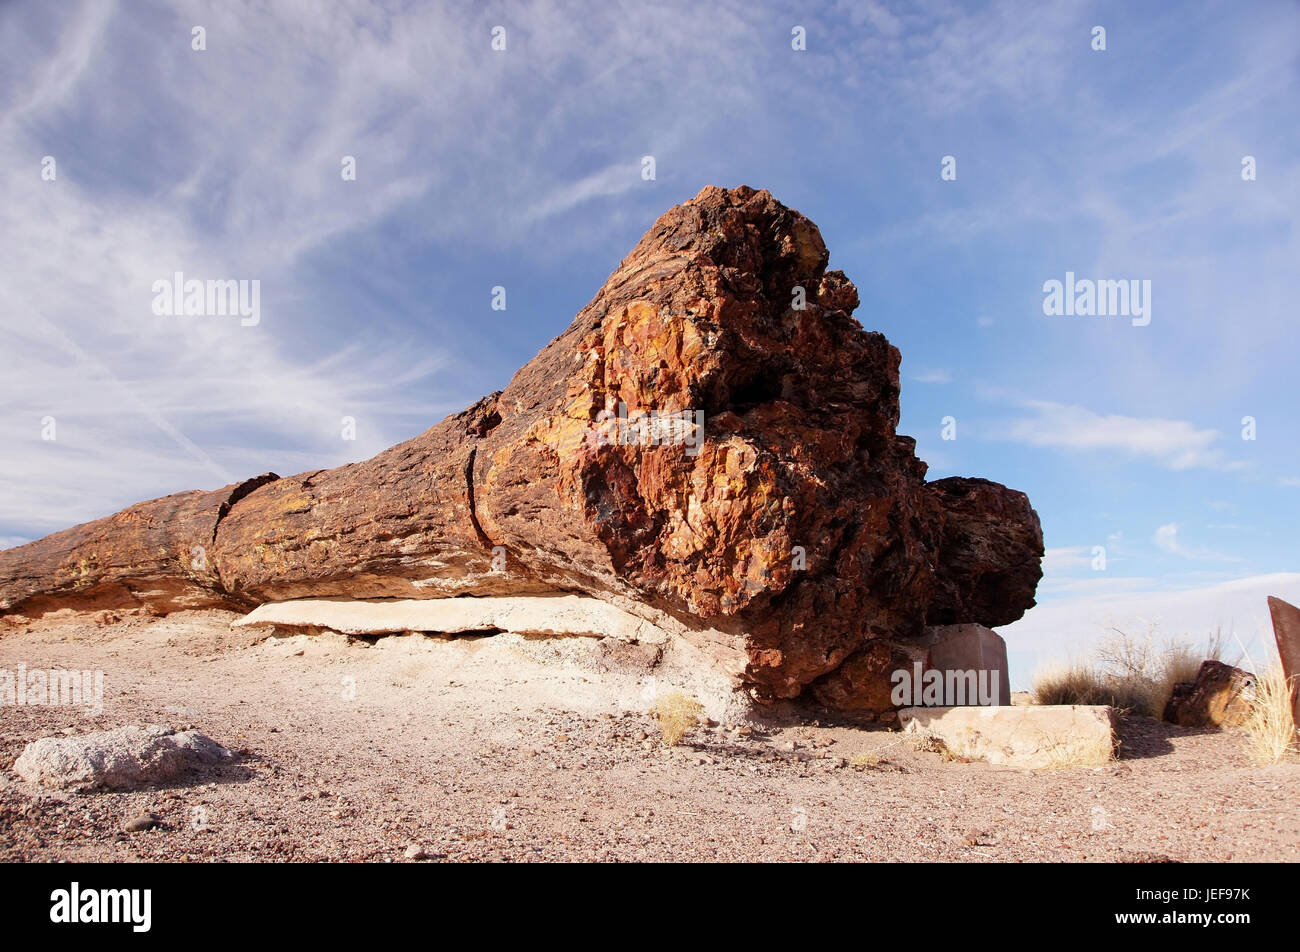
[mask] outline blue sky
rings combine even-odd
[[[863,299],[857,318],[903,351],[902,432],[914,435],[933,476],[982,475],[1026,491],[1042,517],[1049,554],[1041,602],[1081,606],[1120,596],[1151,606],[1251,585],[1300,601],[1300,435],[1296,304],[1300,283],[1300,6],[1263,0],[1237,3],[442,4],[214,4],[12,3],[0,9],[0,310],[7,359],[0,387],[0,544],[10,545],[182,488],[210,488],[268,469],[286,474],[367,457],[496,388],[564,328],[658,215],[708,184],[761,186],[813,219]],[[259,279],[262,321],[154,315],[152,283],[179,270],[192,277]],[[1043,283],[1081,277],[1151,281],[1151,324],[1137,327],[1127,318],[1045,316]],[[1020,676],[1061,647],[1058,626],[1031,616],[1008,636]],[[942,156],[956,157],[956,180],[940,179]],[[495,285],[507,288],[507,310],[489,308]],[[356,181],[341,179],[342,156],[356,157]],[[341,440],[341,417],[356,418],[356,440]],[[641,179],[642,156],[655,156],[656,180]],[[807,50],[791,49],[792,27],[805,27]],[[55,157],[57,178],[42,180],[42,157]],[[941,439],[943,417],[956,418],[956,440]],[[1256,180],[1241,179],[1245,155],[1256,158]],[[496,25],[505,26],[506,50],[490,48]],[[1106,28],[1106,50],[1091,49],[1096,25]],[[206,50],[191,49],[193,27],[204,27]],[[1256,419],[1256,439],[1241,439],[1244,416]],[[1106,569],[1093,569],[1093,546],[1106,547]],[[57,438],[43,440],[43,418],[54,417]]]

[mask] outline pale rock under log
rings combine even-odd
[[[997,705],[1011,705],[1010,680],[1006,644],[1000,635],[988,628],[977,624],[934,626],[927,629],[922,645],[928,648],[927,668],[944,672],[973,672],[986,675],[992,685],[992,675],[996,672],[998,689],[993,703]]]

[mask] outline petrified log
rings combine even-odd
[[[1163,712],[1163,720],[1186,727],[1199,728],[1237,727],[1243,724],[1249,715],[1254,696],[1255,676],[1251,673],[1219,661],[1208,659],[1203,662],[1194,681],[1177,683]]]
[[[162,613],[179,608],[234,607],[241,604],[224,589],[209,558],[218,524],[231,507],[261,485],[279,478],[272,473],[213,491],[182,492],[131,506],[117,514],[49,535],[27,545],[0,551],[0,613],[36,616],[64,607],[91,609],[125,607],[142,603]]]
[[[366,462],[284,478],[269,475],[218,491],[166,497],[0,554],[0,611],[34,614],[53,606],[145,602],[161,610],[192,604],[251,605],[306,596],[360,598],[580,592],[671,617],[689,628],[724,633],[746,653],[745,679],[759,699],[794,697],[859,654],[876,659],[882,645],[917,638],[927,624],[1007,624],[1032,606],[1043,551],[1040,524],[1025,495],[981,479],[927,481],[912,439],[898,435],[899,353],[880,333],[867,332],[852,316],[859,294],[841,271],[825,271],[828,253],[815,224],[761,191],[710,187],[662,216],[573,322],[500,391]]]

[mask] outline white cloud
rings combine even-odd
[[[1266,598],[1271,594],[1293,602],[1300,601],[1300,573],[1277,573],[1188,586],[1147,579],[1079,579],[1073,589],[1060,591],[1061,597],[1044,600],[1015,623],[997,629],[1006,640],[1012,662],[1012,680],[1017,689],[1030,687],[1035,672],[1069,660],[1087,657],[1110,629],[1117,628],[1141,638],[1151,630],[1158,643],[1171,639],[1201,644],[1219,628],[1229,637],[1229,661],[1240,651],[1237,638],[1245,649],[1247,667],[1258,671],[1276,655]]]
[[[878,3],[847,0],[837,5],[855,28],[830,50],[842,74],[852,75],[867,66],[870,81],[888,84],[896,99],[926,113],[946,115],[992,97],[1012,104],[1035,101],[1060,89],[1065,74],[1053,65],[1068,56],[1075,16],[1067,7],[1045,7],[1029,18],[1020,3],[1004,0],[969,9],[942,1],[892,5],[891,10]]]
[[[1136,591],[1152,585],[1156,580],[1152,578],[1128,576],[1109,576],[1099,571],[1090,576],[1044,578],[1040,583],[1037,590],[1037,597],[1044,604],[1056,599],[1073,596],[1090,597],[1106,596]]]
[[[950,383],[952,379],[950,372],[942,369],[928,369],[913,375],[911,379],[917,382],[924,383],[934,383],[943,384]]]
[[[1092,546],[1070,546],[1068,547],[1050,547],[1046,549],[1042,564],[1044,575],[1051,576],[1080,569],[1090,569],[1093,559]]]
[[[1203,547],[1185,545],[1178,538],[1179,527],[1177,523],[1170,523],[1159,527],[1155,531],[1153,540],[1156,546],[1163,551],[1183,558],[1201,561],[1241,561],[1238,557],[1226,555]]]
[[[1145,418],[1122,415],[1102,415],[1083,407],[1047,401],[1030,401],[1026,405],[1035,415],[1014,420],[1001,429],[1001,438],[1034,446],[1085,452],[1103,452],[1116,451],[1140,458],[1145,457],[1176,471],[1199,467],[1223,470],[1242,469],[1246,464],[1229,460],[1223,450],[1216,446],[1222,435],[1216,430],[1199,428],[1187,421],[1157,418]]]
[[[528,224],[539,222],[575,208],[593,199],[612,197],[644,184],[640,176],[640,160],[629,162],[613,164],[600,171],[554,190],[532,205],[523,215],[523,221]]]
[[[716,108],[748,113],[755,69],[734,43],[716,46],[715,28],[739,42],[756,28],[741,10],[596,9],[580,17],[544,4],[511,12],[508,53],[493,59],[487,14],[444,6],[389,11],[358,2],[327,7],[279,4],[250,11],[196,4],[176,8],[89,2],[79,9],[35,5],[0,15],[6,82],[0,93],[0,164],[14,173],[0,178],[0,316],[6,341],[1,414],[0,525],[13,532],[49,532],[152,496],[194,487],[209,488],[272,468],[283,474],[365,458],[481,396],[471,391],[434,403],[425,396],[431,376],[449,365],[441,331],[459,316],[430,311],[403,325],[352,312],[321,287],[320,254],[355,263],[376,227],[398,220],[408,240],[530,248],[542,258],[567,244],[598,242],[628,212],[616,209],[582,230],[552,227],[557,217],[640,185],[640,155],[659,153],[661,178],[671,177],[663,159],[713,121]],[[159,318],[150,312],[152,282],[177,270],[196,277],[260,279],[263,322],[254,328],[223,318]],[[400,269],[380,266],[338,281],[400,302],[412,296]],[[602,97],[603,140],[590,139],[593,102]],[[206,26],[208,50],[191,51],[189,25]],[[49,153],[58,161],[56,181],[41,181],[40,158]],[[343,155],[357,157],[357,181],[345,183],[339,174]],[[357,418],[357,441],[340,440],[341,417]],[[578,140],[595,171],[569,164]],[[42,440],[41,419],[57,421],[57,439]],[[681,110],[678,95],[710,107]],[[668,75],[677,83],[668,97],[659,78]]]

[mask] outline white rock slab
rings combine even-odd
[[[358,601],[306,599],[263,604],[233,625],[240,626],[316,627],[353,635],[373,634],[377,635],[413,631],[456,633],[496,629],[517,634],[600,637],[612,637],[624,641],[659,644],[668,636],[657,626],[599,599],[576,595],[556,596],[507,596]]]
[[[990,763],[1029,768],[1103,765],[1114,758],[1114,710],[1107,706],[1065,705],[1037,706],[937,707],[911,707],[898,710],[900,721],[904,731],[934,735],[957,755],[985,760]]]

